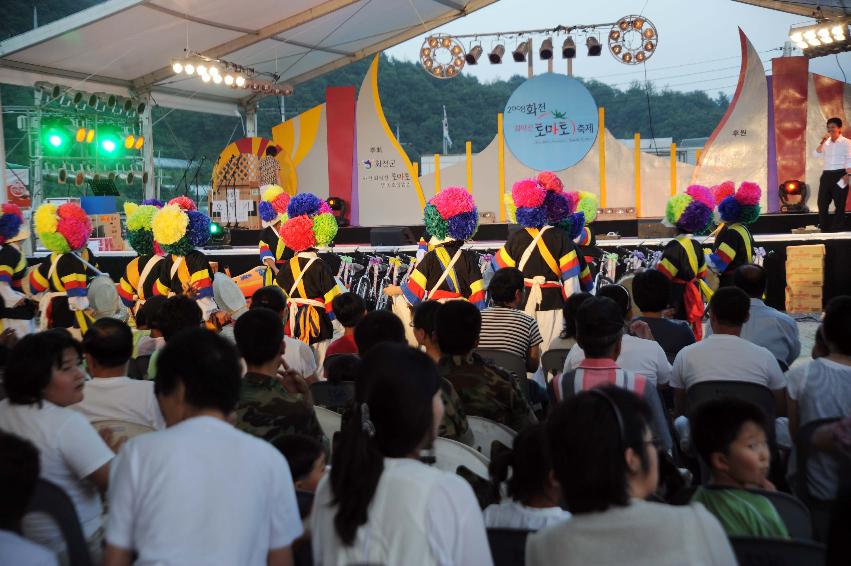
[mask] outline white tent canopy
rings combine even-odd
[[[0,82],[29,86],[40,80],[56,83],[80,90],[142,96],[150,93],[155,105],[234,116],[241,105],[250,100],[251,91],[204,83],[195,77],[175,76],[171,68],[172,59],[181,57],[186,49],[255,69],[259,73],[277,73],[282,84],[295,85],[375,53],[489,5],[497,0],[253,0],[244,3],[233,0],[108,0],[103,3],[25,33],[0,42]]]

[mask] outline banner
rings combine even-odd
[[[31,207],[31,197],[28,190],[29,176],[29,169],[7,169],[6,173],[7,183],[6,191],[7,195],[7,202],[16,205],[22,209],[27,209]]]

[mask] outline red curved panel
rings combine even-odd
[[[774,107],[774,121],[777,167],[777,179],[781,183],[791,179],[803,179],[806,171],[806,144],[808,81],[808,59],[804,57],[780,57],[772,60],[772,83]]]

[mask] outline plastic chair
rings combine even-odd
[[[321,407],[332,408],[342,407],[348,404],[354,397],[354,382],[349,382],[333,383],[326,381],[323,381],[310,384],[310,390],[316,405]]]
[[[708,381],[697,383],[688,388],[687,392],[688,408],[688,413],[692,412],[702,403],[706,401],[732,397],[738,399],[750,402],[758,406],[765,412],[769,423],[774,423],[776,412],[775,399],[773,393],[765,386],[748,382],[719,380],[717,381]],[[768,430],[773,441],[773,425]]]
[[[489,460],[479,452],[471,447],[459,442],[440,437],[434,440],[433,446],[435,461],[435,465],[438,469],[453,473],[457,473],[459,467],[463,466],[481,478],[488,479],[489,475],[488,469],[489,465]]]
[[[340,431],[341,427],[341,415],[329,409],[319,406],[315,406],[314,410],[322,430],[324,434],[327,438],[332,439],[336,433]]]
[[[92,425],[98,432],[107,428],[111,429],[115,440],[129,440],[139,435],[156,431],[151,427],[135,423],[118,420],[103,420],[93,422]]]
[[[486,458],[491,459],[491,452],[493,442],[497,441],[509,447],[513,446],[514,439],[517,434],[514,430],[502,424],[483,417],[472,416],[468,416],[467,420],[474,437],[474,447],[483,454]]]
[[[830,520],[830,507],[832,502],[819,499],[811,494],[809,486],[809,460],[813,455],[812,437],[815,431],[822,426],[840,420],[836,418],[826,418],[808,422],[799,429],[795,439],[795,449],[796,463],[793,484],[793,490],[798,498],[808,507],[812,516],[812,525],[816,540],[825,540]],[[840,469],[837,479],[847,477],[851,472],[851,459],[837,454],[832,454],[823,453],[824,457],[840,458]]]
[[[762,537],[730,537],[730,541],[740,566],[820,566],[824,564],[826,551],[824,545],[810,541],[766,538]]]
[[[475,352],[485,360],[505,370],[514,375],[520,385],[526,401],[529,402],[529,387],[526,368],[526,360],[515,354],[506,351],[487,349],[477,349]]]
[[[551,375],[559,375],[563,370],[566,359],[571,349],[567,348],[568,349],[551,349],[544,353],[541,359],[541,364],[546,374]]]
[[[145,355],[143,356],[139,356],[130,360],[128,366],[128,375],[131,379],[142,380],[147,379],[149,366],[151,355]]]
[[[44,479],[39,479],[27,509],[27,513],[45,513],[55,521],[65,541],[70,566],[93,566],[87,543],[83,533],[75,507],[69,496],[60,487]]]
[[[769,491],[757,489],[749,489],[748,491],[764,496],[771,501],[786,527],[789,534],[793,539],[806,540],[813,540],[813,529],[810,511],[802,501],[796,497],[790,494],[778,491]]]
[[[528,535],[533,531],[512,529],[495,529],[487,529],[487,535],[489,544],[494,562],[494,566],[525,566],[525,549]]]

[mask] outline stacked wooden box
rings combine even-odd
[[[787,246],[786,275],[786,312],[821,312],[823,299],[824,268],[825,248],[824,244],[811,245]]]

